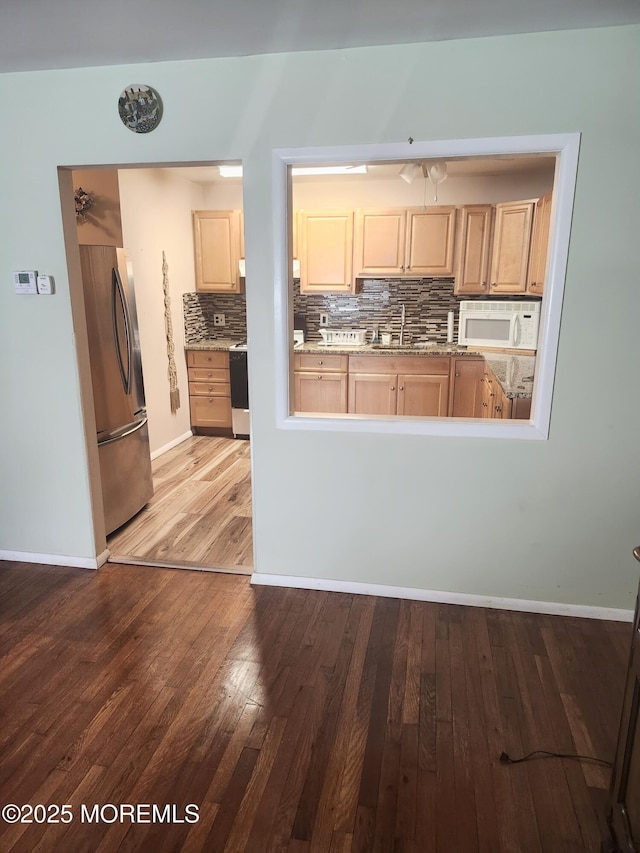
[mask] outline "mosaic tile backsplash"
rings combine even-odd
[[[405,305],[404,343],[411,343],[426,340],[435,343],[446,343],[447,331],[447,315],[450,310],[455,311],[454,340],[457,340],[458,298],[453,295],[454,279],[429,278],[414,280],[364,280],[361,292],[353,296],[335,295],[300,295],[299,280],[294,281],[294,314],[303,316],[306,321],[306,341],[320,341],[320,313],[328,314],[328,327],[334,329],[364,328],[370,331],[377,327],[379,332],[390,332],[396,339],[400,332],[401,306]],[[243,295],[188,293],[183,295],[183,302],[186,344],[207,338],[246,337],[246,299]],[[213,313],[225,313],[225,327],[213,327]]]

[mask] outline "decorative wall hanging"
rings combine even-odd
[[[83,224],[87,222],[87,212],[93,205],[95,201],[95,196],[93,192],[89,191],[85,191],[82,187],[78,187],[74,192],[76,220],[78,224]]]
[[[145,84],[132,84],[123,90],[119,97],[118,106],[119,115],[124,125],[129,129],[137,133],[148,133],[154,130],[161,121],[163,110],[161,98],[156,90]]]
[[[164,298],[164,311],[168,361],[168,375],[170,391],[170,402],[171,412],[175,413],[180,406],[180,396],[177,377],[177,371],[174,352],[175,352],[172,324],[168,274],[168,267],[164,251],[163,250],[162,257],[163,286]]]

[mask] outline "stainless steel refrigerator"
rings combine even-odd
[[[81,245],[80,252],[86,315],[106,531],[108,535],[130,519],[149,501],[153,494],[148,429],[132,268],[125,249],[108,246]]]

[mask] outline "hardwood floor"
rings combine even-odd
[[[249,441],[200,436],[190,438],[152,462],[154,496],[148,505],[133,519],[109,537],[110,561],[117,562],[230,571],[246,574],[251,573],[253,563],[250,454]]]
[[[503,749],[514,757],[538,748],[613,757],[630,639],[631,625],[334,593],[250,586],[245,576],[107,564],[100,572],[0,562],[0,804],[69,805],[74,819],[69,823],[0,823],[0,851],[35,851],[233,851],[434,853],[598,851],[603,833],[608,770],[597,765],[553,758],[506,766],[498,760]],[[187,804],[198,806],[198,823],[136,823],[107,806],[101,823],[82,822],[82,806],[142,804],[141,818],[150,820],[144,804],[176,804],[175,817],[183,821]]]

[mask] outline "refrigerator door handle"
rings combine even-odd
[[[119,369],[125,393],[129,394],[131,390],[131,378],[132,344],[129,312],[127,308],[126,298],[119,270],[113,266],[112,273],[112,317],[116,351]],[[118,330],[117,305],[119,299],[124,320],[127,361],[126,370],[122,360],[119,331]]]
[[[98,446],[102,446],[111,442],[116,441],[137,431],[147,424],[148,420],[147,416],[143,418],[124,425],[113,430],[103,432],[98,434]]]

